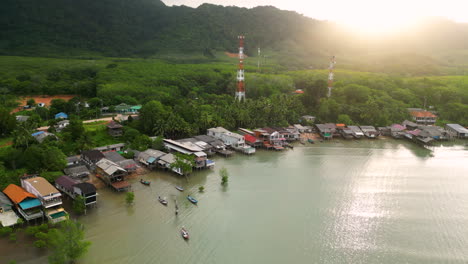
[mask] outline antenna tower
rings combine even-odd
[[[258,51],[258,72],[262,71],[260,70],[261,60],[261,50],[259,46]]]
[[[332,56],[330,62],[329,68],[328,83],[328,92],[327,97],[331,97],[331,92],[333,88],[334,74],[334,67],[336,63],[335,58],[335,56]]]
[[[235,95],[235,99],[240,101],[245,100],[245,87],[244,80],[245,82],[244,69],[243,61],[244,59],[244,42],[245,36],[241,35],[242,36],[238,36],[239,42],[239,65],[237,73],[237,89]]]

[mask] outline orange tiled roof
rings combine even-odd
[[[18,186],[14,184],[11,184],[7,186],[3,191],[15,204],[17,204],[21,203],[24,199],[29,198],[37,198],[36,196],[28,192],[21,187]]]
[[[436,118],[437,116],[427,111],[412,111],[411,114],[413,117],[431,117]]]

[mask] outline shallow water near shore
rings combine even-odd
[[[404,141],[380,139],[353,141],[334,141],[316,144],[296,145],[295,149],[281,152],[258,151],[254,156],[236,155],[230,158],[215,157],[216,168],[195,173],[187,179],[156,171],[142,177],[153,182],[149,187],[134,181],[135,203],[132,207],[125,205],[125,195],[102,189],[99,194],[99,206],[80,219],[85,224],[87,239],[93,243],[88,253],[79,263],[330,263],[468,263],[468,148],[462,145],[445,144],[428,150]],[[229,184],[223,188],[218,171],[225,166],[229,172]],[[183,240],[179,231],[182,226],[186,227],[192,237],[187,241]],[[166,208],[156,200],[158,196],[168,197],[169,204]],[[199,200],[198,206],[192,205],[185,197],[190,194]],[[179,215],[175,216],[174,199],[179,203]],[[173,185],[182,185],[186,191],[180,193]],[[206,187],[203,193],[197,192],[200,185]]]

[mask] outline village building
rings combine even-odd
[[[344,139],[353,139],[354,137],[354,132],[348,127],[343,126],[339,126],[338,128],[337,126],[337,130],[341,135]]]
[[[70,124],[70,121],[68,120],[64,120],[57,122],[55,126],[54,127],[58,133],[59,132],[60,132]]]
[[[449,138],[449,133],[440,127],[436,126],[419,126],[419,128],[421,131],[422,132],[418,135],[421,137],[424,137],[431,138],[435,140],[448,140]]]
[[[352,130],[353,134],[354,137],[358,139],[363,138],[364,136],[364,134],[362,130],[357,126],[348,126],[348,128]]]
[[[159,167],[161,168],[170,170],[180,175],[183,175],[182,170],[179,168],[171,168],[172,166],[172,164],[176,162],[175,156],[173,154],[169,153],[160,157],[158,161],[157,162]]]
[[[140,105],[133,105],[135,106],[128,105],[124,103],[118,104],[120,105],[115,106],[115,112],[119,113],[130,114],[135,114],[139,112],[139,110],[143,107]]]
[[[277,129],[268,127],[266,127],[259,130],[254,130],[255,133],[258,133],[259,138],[263,138],[263,145],[268,149],[283,150],[286,143],[286,138],[282,135],[280,133]]]
[[[0,226],[6,227],[15,225],[18,221],[19,218],[13,210],[13,204],[10,200],[4,193],[0,192]]]
[[[67,166],[70,166],[79,165],[81,161],[81,159],[79,155],[74,155],[76,156],[70,156],[66,158],[67,164]]]
[[[166,155],[166,153],[161,151],[152,149],[148,149],[143,152],[140,152],[137,157],[137,160],[142,164],[147,167],[151,169],[153,169],[157,167],[157,163],[162,156]]]
[[[16,121],[19,122],[26,122],[30,117],[31,116],[17,115],[16,117]]]
[[[226,149],[226,145],[220,140],[211,136],[205,135],[199,135],[194,137],[196,140],[205,142],[211,146],[211,150],[224,156],[229,156],[233,154],[233,151],[229,150]]]
[[[84,163],[88,165],[88,167],[93,168],[97,162],[104,158],[104,156],[100,151],[96,150],[86,150],[88,151],[83,151],[81,155],[81,158]]]
[[[73,165],[75,166],[71,166],[64,169],[64,173],[68,176],[76,180],[78,180],[83,181],[88,179],[90,174],[91,174],[88,168],[84,165]]]
[[[197,139],[193,137],[194,138],[188,138],[176,140],[175,141],[180,143],[190,145],[194,145],[200,148],[201,150],[201,151],[205,152],[208,156],[213,155],[216,153],[215,148],[206,142],[201,140],[197,140]]]
[[[68,115],[65,113],[61,112],[59,114],[58,112],[55,116],[55,119],[68,119]]]
[[[105,158],[103,158],[96,163],[96,176],[105,182],[108,186],[112,187],[115,191],[123,191],[128,189],[132,186],[125,180],[125,176],[127,175],[127,171],[115,163]]]
[[[66,211],[62,208],[62,204],[61,193],[52,185],[45,179],[41,177],[33,176],[26,176],[21,179],[21,184],[24,189],[29,192],[33,194],[40,200],[43,207],[45,215],[50,222],[55,223],[69,219]]]
[[[106,127],[107,127],[108,134],[114,137],[119,137],[123,135],[123,126],[120,124],[112,120]]]
[[[316,117],[314,116],[308,115],[304,115],[303,117],[302,115],[302,120],[306,122],[314,123],[316,119]]]
[[[39,131],[32,134],[30,135],[34,138],[40,143],[43,143],[46,138],[49,138],[54,140],[58,140],[57,136],[55,134],[43,131]]]
[[[360,126],[361,131],[362,131],[367,138],[374,139],[378,137],[379,135],[379,134],[375,128],[376,127],[370,126]]]
[[[41,201],[33,194],[18,186],[14,184],[10,184],[2,191],[14,204],[18,212],[24,219],[28,221],[43,218],[43,214]]]
[[[412,118],[415,123],[425,125],[433,125],[436,123],[437,117],[436,115],[428,111],[418,108],[409,108],[408,111],[409,111]]]
[[[207,159],[207,154],[201,150],[204,150],[191,142],[179,142],[172,140],[168,139],[164,139],[164,145],[166,149],[188,155],[193,155],[195,164],[194,167],[198,169],[208,167],[212,167],[216,164],[214,161]]]
[[[321,137],[328,140],[333,138],[333,134],[332,129],[324,124],[317,124],[315,125]]]
[[[300,124],[294,124],[294,128],[300,133],[302,134],[303,133],[307,133],[310,131],[307,131],[306,127],[305,127]]]
[[[447,124],[446,127],[447,130],[453,137],[463,139],[467,139],[468,137],[468,129],[458,124]]]
[[[116,144],[115,144],[99,147],[93,149],[96,150],[103,152],[112,151],[120,151],[124,150],[125,146],[125,143],[118,143]]]
[[[398,139],[400,139],[404,137],[406,133],[405,130],[406,128],[403,126],[399,124],[393,124],[390,128],[390,134],[393,138]]]
[[[79,196],[85,197],[85,206],[94,205],[97,203],[97,195],[96,189],[94,185],[90,183],[82,183],[78,182],[71,178],[67,176],[62,176],[56,179],[55,184],[56,188],[63,192],[73,199],[75,199]]]

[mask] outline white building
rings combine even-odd
[[[216,127],[218,128],[211,128],[207,130],[207,135],[218,139],[222,141],[225,145],[229,146],[246,154],[251,154],[255,153],[255,148],[253,148],[245,144],[245,139],[242,135],[228,131],[227,129],[220,127]]]

